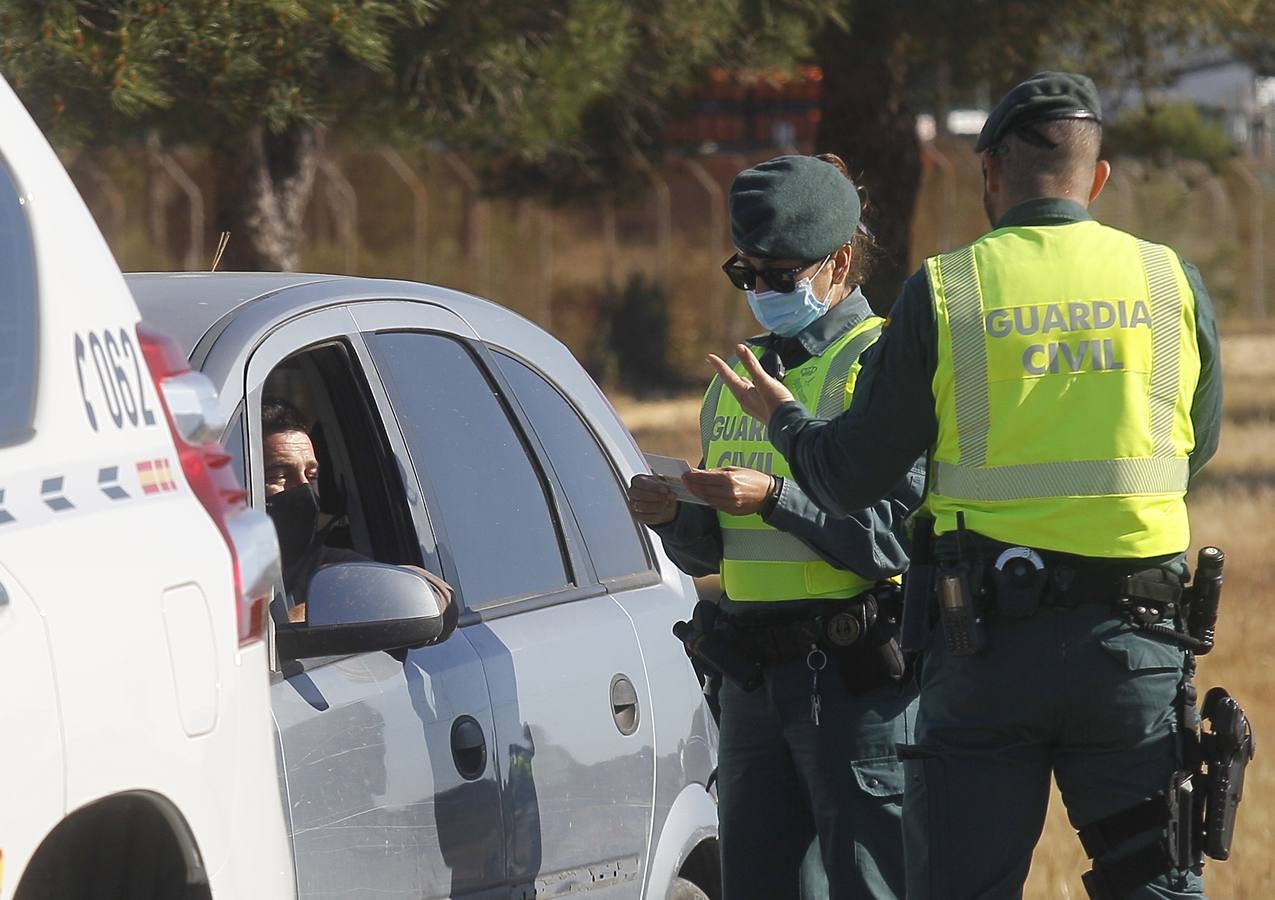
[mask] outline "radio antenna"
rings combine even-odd
[[[221,260],[230,239],[230,231],[222,231],[220,237],[211,266],[210,272],[215,272]]]

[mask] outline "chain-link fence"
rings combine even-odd
[[[648,388],[702,380],[704,350],[720,349],[756,329],[745,305],[717,267],[731,253],[724,195],[735,172],[770,154],[675,158],[647,172],[647,185],[616,201],[601,195],[558,209],[533,201],[484,197],[479,179],[462,157],[446,152],[411,153],[379,147],[372,150],[328,149],[306,215],[301,267],[306,270],[411,278],[475,293],[499,301],[553,331],[604,381],[618,376],[641,343]],[[1155,164],[1122,158],[1093,212],[1099,219],[1148,239],[1168,243],[1201,268],[1220,315],[1233,321],[1266,317],[1266,286],[1275,254],[1275,168],[1237,159],[1216,171],[1200,163]],[[151,146],[143,159],[120,150],[71,160],[70,169],[119,260],[127,270],[207,268],[217,240],[205,157],[196,149],[165,150]],[[970,240],[986,230],[979,165],[968,142],[949,138],[924,144],[923,180],[913,224],[912,261]],[[652,370],[648,344],[654,339],[663,349],[663,372]]]

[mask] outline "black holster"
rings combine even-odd
[[[1255,754],[1255,738],[1251,725],[1240,704],[1221,687],[1213,687],[1206,695],[1202,705],[1202,718],[1210,724],[1210,730],[1200,733],[1200,746],[1203,765],[1206,769],[1202,828],[1203,832],[1203,852],[1214,859],[1225,860],[1229,857],[1238,807],[1241,801],[1246,767]]]
[[[729,677],[745,691],[753,691],[762,684],[763,670],[759,664],[745,655],[727,633],[716,626],[720,613],[719,604],[702,599],[694,606],[691,621],[679,621],[673,625],[673,634],[681,641],[700,679],[714,717],[720,717],[717,698],[721,677]]]
[[[903,581],[903,607],[899,641],[902,653],[909,661],[920,655],[927,647],[931,626],[931,617],[935,595],[935,563],[933,551],[933,537],[934,519],[916,515],[913,528],[911,563]]]
[[[1219,686],[1208,691],[1202,706],[1203,719],[1211,729],[1201,730],[1192,683],[1195,659],[1188,653],[1185,675],[1179,698],[1182,729],[1187,741],[1183,769],[1174,773],[1167,792],[1079,829],[1079,837],[1094,865],[1083,880],[1091,900],[1122,900],[1142,885],[1166,871],[1198,869],[1206,855],[1223,861],[1229,857],[1246,766],[1256,750],[1252,727],[1241,706]],[[1121,846],[1135,837],[1159,830],[1160,839],[1124,856],[1118,856]]]

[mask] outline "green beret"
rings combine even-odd
[[[750,257],[807,261],[821,260],[851,241],[860,220],[861,204],[855,184],[834,165],[811,156],[789,155],[775,158],[739,173],[732,182],[729,198],[732,241],[741,253]]]
[[[1101,124],[1101,106],[1098,92],[1092,80],[1084,75],[1061,72],[1043,72],[1035,75],[1015,87],[1005,95],[988,117],[976,142],[975,151],[981,153],[998,144],[1007,134],[1025,126],[1046,121],[1064,119],[1089,119]]]

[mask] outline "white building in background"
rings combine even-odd
[[[1229,57],[1218,56],[1187,62],[1179,68],[1176,79],[1167,87],[1156,91],[1155,98],[1161,101],[1187,101],[1195,104],[1205,118],[1216,123],[1241,150],[1254,157],[1268,159],[1275,158],[1275,77],[1262,75],[1251,64]],[[1127,109],[1141,104],[1141,98],[1135,89],[1124,94],[1113,105]]]
[[[1225,55],[1186,60],[1178,69],[1176,78],[1170,85],[1155,92],[1155,100],[1162,102],[1190,102],[1197,106],[1205,120],[1218,124],[1241,151],[1256,158],[1275,159],[1275,76],[1261,74],[1250,64]],[[972,137],[979,133],[988,113],[980,108],[951,109],[946,116],[946,133],[950,135]],[[1126,85],[1123,90],[1108,93],[1103,96],[1104,115],[1108,122],[1119,120],[1123,111],[1141,109],[1143,98],[1137,87]],[[922,141],[934,140],[938,129],[935,116],[928,112],[917,115],[917,134]]]

